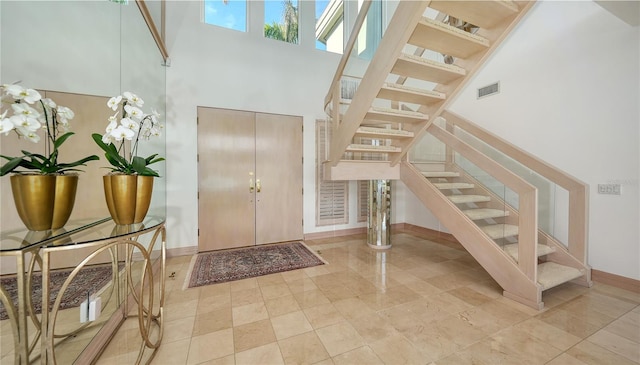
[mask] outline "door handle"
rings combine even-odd
[[[249,185],[249,193],[253,193],[254,189],[254,185],[253,180],[254,179],[250,178]]]
[[[259,194],[261,191],[261,184],[260,179],[257,179],[256,182],[256,189]]]

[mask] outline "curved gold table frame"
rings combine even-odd
[[[131,309],[135,309],[141,341],[136,364],[153,360],[162,340],[164,326],[163,315],[165,290],[166,234],[164,221],[156,221],[146,229],[143,224],[114,226],[109,237],[74,242],[71,235],[108,223],[111,219],[104,219],[61,234],[45,233],[54,236],[50,239],[34,240],[39,244],[27,245],[20,249],[3,251],[3,256],[15,256],[17,269],[16,282],[18,289],[18,307],[14,306],[5,288],[0,287],[0,299],[7,312],[14,338],[15,364],[28,364],[39,359],[41,364],[57,364],[55,349],[56,343],[74,337],[90,326],[92,322],[85,322],[70,330],[56,332],[56,325],[64,294],[83,268],[92,262],[97,256],[106,251],[110,253],[112,272],[111,284],[106,292],[101,293],[104,309],[115,298],[117,309],[96,336],[100,338],[91,342],[74,363],[92,363],[113,337],[119,327],[127,318]],[[68,275],[57,294],[53,305],[49,305],[51,254],[80,248],[92,250]],[[42,272],[42,312],[39,319],[34,308],[32,294],[32,279],[37,263]],[[141,264],[139,281],[134,280],[132,266]],[[29,343],[28,320],[32,322],[36,333]],[[151,234],[151,238],[146,245],[140,242],[139,237]],[[33,353],[39,342],[41,347],[39,355]],[[124,273],[121,278],[120,265],[124,265]],[[29,232],[35,234],[46,234],[42,232]]]

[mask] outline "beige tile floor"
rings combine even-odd
[[[640,294],[597,283],[591,289],[568,283],[544,293],[545,309],[539,312],[502,297],[500,288],[468,253],[452,245],[433,242],[408,233],[398,233],[393,236],[393,248],[385,252],[377,252],[366,247],[364,236],[353,236],[305,242],[327,261],[326,265],[239,281],[183,290],[191,257],[170,258],[167,262],[168,273],[175,272],[175,279],[167,279],[166,317],[163,342],[151,364],[439,364],[550,364],[557,365],[590,364],[640,364]],[[137,323],[129,319],[102,355],[98,364],[122,364],[134,362],[139,341],[135,327]]]

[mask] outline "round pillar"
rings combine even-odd
[[[376,249],[386,249],[391,248],[391,227],[390,223],[391,211],[391,180],[370,180],[369,185],[368,210],[368,226],[367,243],[369,247]]]

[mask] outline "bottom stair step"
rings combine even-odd
[[[552,262],[546,262],[538,265],[538,282],[542,287],[543,291],[580,277],[584,274],[582,271],[572,267],[562,265]]]

